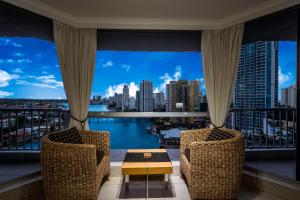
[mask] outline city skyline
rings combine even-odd
[[[97,51],[97,57],[95,69],[95,74],[91,97],[96,95],[105,96],[113,96],[114,92],[122,93],[124,83],[129,86],[129,97],[135,95],[139,83],[143,80],[151,80],[153,83],[153,88],[154,92],[163,91],[166,95],[166,84],[174,80],[201,80],[201,91],[205,94],[202,69],[201,52],[157,52],[113,51]],[[46,41],[30,38],[22,38],[2,37],[0,40],[0,98],[21,98],[44,99],[65,99],[65,96],[54,43]],[[281,92],[281,88],[284,88],[295,83],[296,73],[296,42],[279,42],[279,70],[278,74],[279,84],[279,95]],[[113,74],[113,76],[103,76],[103,74]]]

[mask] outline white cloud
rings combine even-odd
[[[287,82],[291,80],[292,80],[293,77],[291,73],[289,72],[286,74],[283,73],[281,67],[279,67],[278,75],[279,85],[285,84]]]
[[[109,67],[111,67],[115,64],[110,60],[102,64],[103,69],[104,68]]]
[[[110,85],[106,90],[106,92],[105,96],[107,97],[114,96],[115,93],[119,93],[119,94],[123,93],[123,89],[124,85],[128,85],[129,89],[129,96],[133,96],[133,98],[136,94],[137,89],[138,91],[138,85],[133,82],[128,83],[130,84],[123,83],[115,85]]]
[[[166,72],[163,76],[159,77],[163,82],[159,85],[160,86],[153,91],[157,92],[164,92],[165,94],[166,90],[166,85],[170,83],[170,81],[177,81],[181,78],[182,74],[182,71],[181,66],[176,66],[175,72],[174,72],[173,76],[171,76],[167,73]]]
[[[20,76],[14,74],[10,74],[7,72],[3,70],[0,70],[0,87],[5,87],[9,85],[9,81],[14,80],[12,79],[16,79]]]
[[[0,46],[11,46],[18,47],[22,47],[22,45],[18,43],[14,42],[10,39],[4,38],[0,38]]]
[[[19,64],[30,63],[33,61],[31,60],[26,58],[18,59],[13,59],[9,58],[11,59],[2,59],[0,60],[0,64],[2,63],[15,64],[13,63]]]
[[[205,86],[204,79],[202,78],[199,79],[201,83],[201,88],[205,90]]]
[[[19,63],[30,63],[33,61],[29,59],[17,59],[16,62]]]
[[[25,55],[23,53],[17,52],[12,55],[15,57],[23,57]]]
[[[56,80],[54,75],[50,74],[51,75],[37,76],[29,76],[25,77],[30,80],[17,80],[16,84],[30,85],[41,88],[45,88],[56,89],[60,87],[63,87],[63,83],[62,81],[58,81]]]
[[[0,96],[1,98],[11,96],[14,94],[12,92],[2,91],[0,89]]]
[[[124,69],[128,72],[130,70],[131,66],[132,65],[125,64],[121,64],[120,67]]]
[[[22,69],[21,68],[17,68],[12,71],[15,73],[23,73]]]
[[[173,77],[174,77],[175,80],[179,80],[181,78],[182,74],[181,66],[176,66],[176,70]]]
[[[156,87],[153,92],[155,93],[159,93],[161,91]]]
[[[38,58],[41,58],[47,54],[44,53],[40,53],[36,54],[37,59]]]

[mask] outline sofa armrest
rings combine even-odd
[[[48,179],[54,179],[60,177],[69,180],[75,179],[78,180],[82,175],[82,180],[89,176],[92,180],[95,176],[97,164],[96,163],[96,149],[94,145],[84,144],[71,144],[67,143],[53,142],[48,139],[43,141],[40,156],[43,176],[47,176]],[[56,177],[50,177],[54,175]]]
[[[227,169],[234,168],[239,168],[243,166],[244,160],[244,144],[243,139],[240,134],[235,136],[235,137],[230,139],[217,141],[202,141],[192,142],[190,145],[190,158],[191,170],[202,171],[208,171],[211,166],[219,166],[220,168],[226,166]]]
[[[91,144],[95,145],[97,150],[101,150],[105,152],[105,156],[110,156],[110,132],[106,131],[98,131],[82,130],[84,131],[80,131],[83,141],[86,144]]]
[[[193,142],[200,141],[204,141],[207,137],[211,130],[212,129],[195,129],[197,130],[192,130],[182,131],[180,135],[180,153],[184,154],[184,152],[186,148],[190,148],[190,144]]]

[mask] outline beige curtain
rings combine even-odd
[[[71,117],[70,120],[69,127],[75,126],[79,129],[88,129],[87,116],[93,78],[96,53],[96,44],[97,42],[96,29],[85,29],[72,27],[58,22],[54,22],[54,38],[56,45],[63,81],[68,103],[70,108]]]
[[[244,25],[240,24],[222,30],[214,31],[203,31],[201,41],[201,49],[203,60],[203,65],[204,81],[206,89],[206,93],[207,97],[210,116],[212,122],[215,126],[220,127],[224,125],[230,105],[231,101],[233,88],[235,87],[236,77],[240,54],[240,50],[242,42]]]

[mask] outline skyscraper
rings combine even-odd
[[[139,111],[144,112],[152,112],[153,110],[153,87],[152,82],[147,80],[143,80],[140,84],[140,100],[139,105],[140,103],[140,107]]]
[[[288,104],[288,95],[289,97],[288,92],[288,88],[282,88],[281,91],[281,101],[280,102],[282,106],[287,106]]]
[[[167,102],[166,109],[167,112],[175,112],[176,110],[177,94],[177,81],[171,81],[170,83],[166,85],[166,98]]]
[[[292,107],[296,107],[296,86],[294,85],[292,85],[287,88],[282,88],[281,91],[281,105],[286,106]]]
[[[123,95],[124,94],[117,94],[117,99],[116,106],[118,110],[121,110],[122,109]]]
[[[177,81],[172,81],[166,86],[167,98],[167,111],[169,112],[182,111],[188,112],[192,112],[194,111],[195,103],[195,93],[194,83],[186,80],[181,80]],[[176,102],[178,106],[178,103],[182,105],[182,107],[178,108],[176,108]]]
[[[161,110],[164,106],[165,100],[164,93],[162,92],[157,92],[159,93],[154,93],[154,109],[157,110]]]
[[[194,80],[189,82],[191,83],[189,84],[193,85],[194,89],[194,90],[195,106],[198,111],[200,110],[201,99],[202,95],[201,90],[201,84],[200,80]]]
[[[240,60],[238,68],[237,79],[233,99],[235,108],[272,108],[278,106],[278,42],[272,41],[258,41],[258,42],[246,44],[241,47]],[[260,123],[262,122],[258,120],[267,117],[262,114],[261,116],[255,116],[251,113],[237,113],[236,118],[236,122],[239,127],[247,130],[255,128],[256,132],[259,131]]]
[[[129,97],[129,110],[135,110],[136,106],[135,103],[136,105],[136,99],[133,97]]]
[[[128,85],[124,85],[123,88],[122,107],[122,111],[125,111],[129,109],[129,90]]]
[[[136,95],[135,108],[138,112],[140,108],[140,92],[138,91],[136,91]]]
[[[118,104],[117,103],[117,98],[118,94],[116,92],[114,95],[114,103]]]
[[[167,90],[167,111],[170,112],[194,112],[195,102],[195,90],[194,83],[186,80],[180,80],[178,81],[172,81],[166,86]],[[177,119],[173,119],[173,122],[187,123],[185,122],[193,123],[195,119],[191,118],[188,119],[184,118],[179,118]]]

